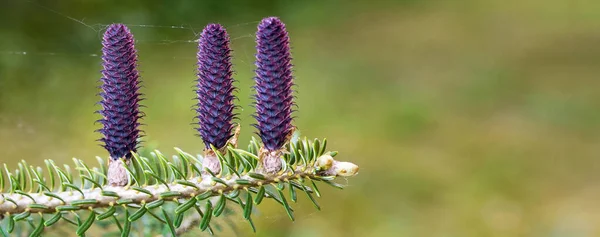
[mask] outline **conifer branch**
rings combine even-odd
[[[171,213],[176,213],[175,217],[166,222],[174,226],[174,232],[183,232],[187,227],[179,229],[183,223],[183,215],[197,208],[203,209],[205,215],[218,216],[222,214],[228,201],[242,207],[244,218],[252,224],[251,216],[254,206],[258,206],[265,197],[280,203],[293,221],[293,210],[282,191],[287,189],[291,200],[296,201],[298,192],[304,192],[318,209],[319,207],[313,195],[320,196],[315,183],[323,182],[339,188],[343,187],[333,182],[337,176],[354,176],[358,171],[358,167],[354,164],[333,159],[337,152],[325,152],[326,140],[294,140],[285,147],[289,150],[281,158],[285,168],[276,173],[265,172],[258,168],[259,145],[254,138],[246,151],[229,146],[224,154],[217,150],[213,150],[224,168],[220,174],[215,174],[206,169],[202,169],[202,156],[195,157],[176,148],[178,155],[168,160],[160,151],[154,151],[151,157],[142,157],[133,152],[130,165],[124,167],[128,175],[128,184],[124,186],[106,185],[106,168],[103,164],[99,167],[92,168],[85,162],[74,158],[74,169],[58,167],[53,161],[47,159],[47,173],[42,167],[28,166],[23,160],[12,173],[8,168],[0,173],[2,187],[7,186],[0,196],[0,211],[9,222],[40,220],[44,220],[43,227],[54,225],[57,221],[49,222],[55,217],[74,212],[88,213],[90,220],[75,223],[79,229],[85,228],[87,222],[90,226],[94,221],[113,216],[122,218],[124,212],[132,211],[123,222],[129,224],[158,208],[168,208],[169,203],[173,205]],[[211,218],[205,217],[198,220],[205,231],[208,227]],[[179,220],[175,219],[178,215],[182,216]],[[192,220],[186,224],[195,224]],[[39,218],[34,218],[36,213]]]
[[[321,209],[315,198],[321,196],[316,183],[326,183],[338,188],[344,187],[334,182],[335,177],[356,175],[359,167],[352,163],[335,160],[336,152],[326,151],[327,140],[299,139],[292,123],[292,109],[293,103],[289,39],[285,26],[278,18],[270,17],[262,20],[257,31],[256,80],[256,125],[261,142],[253,137],[247,149],[237,149],[237,140],[240,133],[239,125],[234,129],[234,90],[230,58],[229,37],[224,28],[217,24],[209,24],[200,36],[198,54],[197,107],[198,131],[206,147],[202,155],[193,156],[176,148],[177,154],[168,160],[158,149],[146,156],[138,154],[140,131],[139,126],[143,113],[139,111],[141,97],[134,37],[127,27],[121,24],[110,25],[103,37],[103,64],[100,109],[102,128],[98,130],[103,136],[100,140],[110,156],[107,162],[98,156],[99,166],[93,167],[82,160],[74,159],[74,170],[68,164],[61,167],[51,160],[45,160],[45,168],[29,166],[23,159],[15,170],[5,166],[0,171],[0,218],[5,220],[0,227],[0,235],[26,232],[30,236],[41,236],[46,229],[61,222],[75,226],[77,236],[83,236],[90,227],[96,223],[110,219],[122,237],[145,226],[152,231],[158,229],[162,235],[178,236],[197,224],[203,232],[214,233],[211,223],[214,217],[231,215],[231,204],[241,207],[242,217],[256,230],[252,218],[253,211],[265,198],[274,200],[283,207],[290,219],[294,220],[293,210],[286,198],[296,202],[298,193],[305,193],[317,209]],[[133,225],[140,219],[143,225]]]
[[[67,210],[72,211],[93,208],[105,208],[124,203],[128,205],[141,205],[159,200],[170,201],[193,198],[200,199],[207,197],[217,196],[224,193],[229,193],[236,190],[242,190],[286,182],[308,180],[330,181],[337,176],[347,176],[348,172],[353,173],[352,169],[341,170],[333,167],[325,172],[326,176],[322,176],[318,174],[319,167],[302,165],[296,167],[294,171],[282,172],[275,174],[254,173],[250,175],[232,176],[228,179],[204,174],[186,180],[182,179],[166,184],[156,184],[148,186],[126,186],[107,186],[102,189],[98,188],[80,189],[58,192],[53,192],[51,196],[46,193],[27,193],[20,190],[15,190],[11,193],[3,193],[0,197],[0,212],[9,215],[19,214],[24,212],[37,213],[54,213],[60,210]],[[146,190],[139,192],[138,187]],[[252,177],[263,176],[259,179]],[[202,194],[201,198],[197,197]]]

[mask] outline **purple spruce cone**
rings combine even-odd
[[[102,54],[103,66],[101,82],[102,82],[100,95],[103,99],[99,102],[103,108],[98,112],[104,117],[98,121],[104,126],[98,131],[105,136],[99,140],[104,143],[103,147],[109,152],[112,159],[126,158],[127,159],[131,157],[131,151],[136,151],[140,134],[138,118],[139,119],[143,116],[139,111],[139,103],[141,95],[138,91],[140,87],[139,82],[139,75],[136,68],[137,64],[137,56],[134,47],[134,40],[133,36],[127,27],[122,24],[113,24],[109,26],[104,34],[102,44]]]
[[[232,120],[235,115],[233,112],[235,106],[232,101],[236,98],[232,95],[234,90],[232,75],[231,52],[229,45],[229,37],[224,27],[218,24],[209,24],[204,29],[200,36],[197,56],[198,62],[198,73],[197,90],[198,106],[196,110],[198,114],[199,125],[198,130],[208,150],[211,144],[217,148],[222,148],[232,136],[233,125]]]
[[[289,44],[289,37],[284,24],[277,17],[269,17],[262,20],[258,26],[258,30],[256,36],[257,46],[255,78],[256,83],[255,87],[256,91],[256,112],[255,117],[258,123],[254,125],[258,129],[265,148],[270,151],[275,151],[283,146],[293,129],[292,120],[292,106],[294,105],[292,91],[293,80],[292,73],[291,56]]]

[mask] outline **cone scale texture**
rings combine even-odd
[[[197,117],[199,125],[197,129],[204,142],[208,150],[211,144],[217,148],[223,148],[232,136],[234,112],[235,106],[233,102],[234,98],[233,93],[234,89],[232,76],[231,51],[229,45],[229,37],[225,29],[221,25],[215,24],[209,24],[204,29],[200,36],[197,56],[198,62],[198,69],[197,92],[198,105],[196,110],[198,114]]]
[[[140,135],[139,124],[138,120],[143,116],[139,110],[140,93],[138,92],[139,88],[139,75],[136,68],[137,64],[137,55],[134,46],[134,40],[133,36],[127,27],[122,24],[114,24],[109,26],[104,34],[102,44],[102,64],[103,66],[101,82],[102,82],[100,95],[102,99],[99,103],[103,108],[97,112],[104,117],[98,121],[104,126],[98,131],[104,136],[99,140],[103,142],[103,147],[109,152],[111,159],[115,160],[121,158],[130,158],[132,151],[136,151]]]
[[[256,36],[257,45],[255,78],[256,102],[256,113],[254,116],[258,123],[254,125],[258,130],[258,134],[263,142],[265,148],[269,151],[273,151],[281,148],[285,143],[293,129],[292,120],[292,112],[293,100],[292,89],[293,83],[290,47],[289,44],[289,37],[284,24],[277,17],[270,17],[262,20],[258,26],[258,30]]]

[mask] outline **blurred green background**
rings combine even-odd
[[[201,152],[203,145],[192,128],[196,40],[203,26],[211,22],[223,23],[231,34],[242,126],[242,146],[254,133],[251,105],[254,45],[253,35],[258,21],[265,16],[280,16],[287,25],[292,41],[299,110],[295,122],[305,137],[328,137],[330,149],[340,151],[339,158],[357,163],[361,168],[360,175],[340,182],[349,184],[344,192],[323,186],[322,211],[316,211],[305,197],[299,198],[295,223],[290,222],[282,208],[276,205],[262,204],[256,218],[259,236],[567,236],[600,236],[600,32],[600,0],[566,0],[338,1],[81,1],[3,0],[0,4],[0,160],[14,166],[20,158],[39,166],[45,158],[67,163],[73,157],[92,161],[96,154],[106,158],[106,153],[98,144],[96,104],[100,73],[100,37],[106,24],[120,22],[129,24],[138,42],[139,64],[144,86],[146,143],[172,155],[174,145],[190,152]],[[238,218],[241,236],[251,235],[250,228]],[[234,232],[227,230],[220,236],[233,236]]]

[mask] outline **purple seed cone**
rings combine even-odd
[[[293,129],[292,120],[292,115],[293,97],[291,88],[293,83],[290,47],[289,46],[289,37],[284,24],[277,17],[270,17],[262,20],[258,26],[258,30],[256,36],[257,45],[255,85],[256,93],[255,97],[256,101],[256,112],[255,117],[258,123],[253,126],[258,128],[260,136],[266,149],[270,151],[274,151],[282,147]]]
[[[197,56],[198,62],[198,73],[197,90],[198,106],[196,110],[198,114],[199,126],[197,129],[207,148],[210,148],[211,144],[217,148],[222,148],[232,136],[233,125],[232,121],[235,115],[233,112],[235,106],[232,101],[236,98],[232,95],[235,88],[233,85],[231,57],[230,54],[229,37],[224,27],[218,24],[209,24],[204,29],[200,36]]]
[[[133,36],[127,27],[122,24],[114,24],[109,26],[104,34],[102,44],[102,54],[103,66],[101,82],[102,82],[100,95],[103,99],[99,102],[103,108],[97,112],[104,117],[98,121],[104,126],[98,130],[104,136],[99,140],[104,143],[103,146],[109,153],[112,159],[126,158],[127,159],[131,157],[131,151],[136,151],[140,134],[138,119],[142,117],[138,104],[141,98],[139,91],[139,75],[136,68],[137,64],[137,56],[134,47],[134,40]]]

